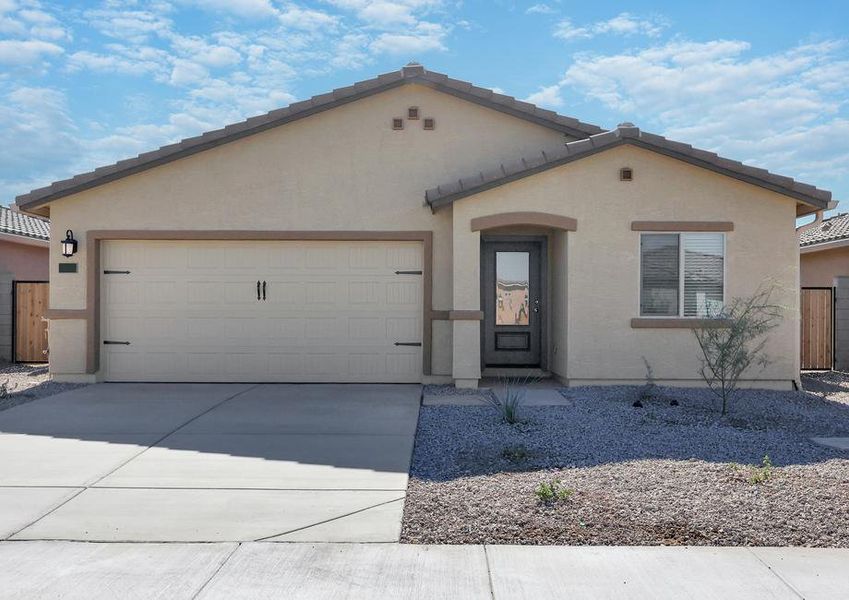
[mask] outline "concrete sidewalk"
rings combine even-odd
[[[303,544],[281,543],[144,544],[20,541],[0,543],[0,598],[113,598],[222,599],[275,598],[320,600],[325,598],[509,600],[526,598],[718,600],[741,599],[834,599],[846,597],[849,589],[849,549],[766,548],[648,547],[417,546],[392,544]]]

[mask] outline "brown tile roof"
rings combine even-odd
[[[29,210],[51,201],[181,158],[351,102],[406,84],[415,83],[560,131],[572,137],[581,138],[601,132],[602,128],[536,106],[467,82],[450,78],[446,75],[426,70],[423,66],[412,63],[399,70],[392,72],[295,103],[259,116],[165,146],[150,152],[59,181],[17,197],[16,202],[19,207]]]
[[[629,144],[654,151],[791,197],[819,208],[826,208],[832,193],[759,168],[724,158],[714,153],[694,148],[690,145],[669,140],[661,136],[644,132],[629,123],[623,123],[616,129],[565,144],[563,148],[555,153],[542,153],[537,156],[499,165],[495,168],[427,190],[425,195],[427,203],[435,210],[461,198],[481,192],[624,144]]]
[[[42,240],[49,240],[50,230],[50,224],[47,220],[27,215],[19,212],[13,211],[6,207],[0,205],[0,233],[6,233]]]
[[[817,225],[804,230],[800,234],[800,246],[805,247],[849,238],[849,213],[842,213],[825,219]]]

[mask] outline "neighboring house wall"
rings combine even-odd
[[[45,246],[39,246],[16,243],[0,240],[0,272],[10,272],[15,280],[47,281],[49,277],[49,249]]]
[[[13,320],[12,307],[12,285],[13,277],[11,273],[0,271],[0,361],[10,361],[12,358],[12,324]]]
[[[841,371],[845,371],[849,370],[849,277],[845,276],[838,276],[834,278],[835,296],[835,307],[834,311],[835,321],[834,369]]]
[[[835,277],[849,276],[849,245],[829,250],[823,250],[815,252],[805,252],[800,255],[800,278],[802,287],[833,287]]]
[[[47,281],[49,273],[49,249],[45,246],[39,246],[12,242],[0,240],[0,360],[12,360],[12,325],[14,317],[12,309],[12,281],[19,280]]]
[[[469,230],[472,218],[519,210],[540,211],[577,219],[577,231],[565,233],[566,245],[555,241],[552,255],[562,257],[552,268],[559,271],[552,290],[567,290],[566,311],[554,321],[553,344],[566,342],[566,357],[548,357],[553,371],[574,385],[623,382],[636,383],[645,379],[644,357],[650,362],[657,379],[683,385],[698,383],[699,350],[690,329],[631,329],[630,320],[639,316],[639,233],[631,230],[631,221],[733,221],[734,230],[726,234],[726,297],[751,295],[762,282],[773,280],[780,290],[775,300],[787,308],[782,325],[771,333],[767,351],[775,361],[764,371],[757,374],[758,384],[786,388],[798,377],[799,353],[798,279],[798,242],[795,230],[795,202],[790,198],[645,150],[624,146],[456,201],[453,206],[454,242],[454,275],[453,302],[455,309],[479,309],[479,233]],[[479,323],[464,322],[462,328],[454,327],[454,374],[472,379],[479,374]],[[619,168],[626,166],[634,169],[634,182],[619,181]]]
[[[173,162],[60,200],[51,206],[51,219],[57,232],[72,228],[81,248],[73,260],[81,266],[78,274],[57,274],[51,283],[50,309],[82,309],[86,307],[86,230],[101,229],[298,230],[376,231],[419,230],[433,231],[433,309],[444,312],[456,307],[452,299],[452,242],[450,209],[433,214],[424,202],[424,191],[443,180],[463,177],[504,161],[561,147],[567,139],[559,132],[416,85],[407,85]],[[51,320],[51,372],[71,376],[85,373],[85,320]],[[451,338],[457,322],[435,321],[433,325],[432,374],[448,376],[452,374]],[[422,117],[435,117],[436,130],[424,132],[421,121],[407,121],[403,131],[392,131],[391,118],[404,116],[408,106],[419,106]],[[56,273],[61,256],[58,237],[52,242],[51,273]],[[478,371],[480,357],[463,357]]]

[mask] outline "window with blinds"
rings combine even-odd
[[[718,316],[723,306],[724,292],[724,234],[714,233],[649,234],[641,234],[640,316],[675,316],[709,318]]]

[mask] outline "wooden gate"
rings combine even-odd
[[[47,323],[43,318],[48,305],[49,282],[17,281],[13,283],[14,315],[14,361],[19,362],[44,362],[48,361],[47,350]]]
[[[832,369],[834,349],[833,304],[833,288],[801,288],[801,368],[810,370],[817,369]]]

